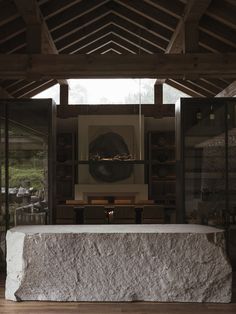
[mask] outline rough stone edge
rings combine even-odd
[[[9,230],[6,235],[7,247],[7,255],[6,259],[7,263],[7,273],[5,295],[5,299],[15,301],[21,301],[16,297],[15,293],[20,286],[24,272],[25,265],[23,257],[25,234],[21,232],[13,232]],[[14,265],[13,263],[14,260]]]
[[[229,258],[227,254],[227,248],[225,232],[223,229],[221,233],[217,232],[209,233],[210,234],[205,234],[206,241],[208,241],[210,245],[216,246],[219,250],[220,253],[225,261],[228,271],[228,279],[230,283],[231,284],[226,287],[228,290],[228,299],[224,298],[224,300],[218,299],[207,301],[202,300],[201,303],[208,303],[225,304],[230,303],[232,302],[233,292],[232,283],[233,285],[233,271],[231,263]],[[224,269],[226,273],[227,269]]]

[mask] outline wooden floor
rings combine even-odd
[[[201,304],[193,303],[195,304],[181,303],[150,303],[144,302],[122,303],[88,303],[70,302],[66,303],[62,302],[16,302],[6,301],[4,298],[4,280],[0,278],[0,314],[52,314],[52,313],[59,314],[75,313],[84,314],[116,314],[120,313],[139,314],[151,314],[153,313],[170,314],[225,314],[236,313],[236,274],[234,274],[233,289],[233,302],[230,304]]]

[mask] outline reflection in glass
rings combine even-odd
[[[1,241],[0,254],[0,260],[3,264],[5,253],[5,236],[6,230],[16,225],[46,224],[49,220],[51,214],[52,202],[52,186],[51,182],[53,174],[51,165],[52,159],[53,142],[51,129],[53,124],[52,114],[53,106],[51,100],[22,100],[16,101],[10,100],[0,102],[0,133],[1,175],[1,187],[0,200],[1,204],[0,219],[0,237]]]
[[[201,223],[211,225],[225,225],[226,216],[226,191],[227,187],[226,172],[226,137],[225,114],[225,108],[224,104],[214,103],[206,103],[202,102],[189,107],[185,106],[184,111],[185,126],[184,151],[184,158],[185,162],[184,166],[185,180],[185,221],[189,223]],[[199,117],[201,112],[201,120]]]

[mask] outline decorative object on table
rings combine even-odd
[[[122,160],[126,159],[131,158],[130,152],[126,143],[123,137],[117,133],[113,132],[109,132],[97,136],[94,140],[90,142],[89,147],[89,156],[92,156],[92,159],[113,161],[111,160]],[[91,163],[89,166],[89,171],[92,176],[97,180],[105,182],[114,182],[126,179],[130,177],[133,171],[133,165],[129,164],[120,164],[116,163],[112,164],[111,163],[107,164]]]

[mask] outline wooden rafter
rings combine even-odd
[[[145,0],[143,1],[167,13],[177,18],[180,18],[182,15],[184,7],[184,4],[179,1],[175,1],[157,0],[159,1],[151,0]]]
[[[222,42],[227,44],[234,48],[236,48],[236,28],[234,29],[231,28],[215,20],[209,16],[204,16],[201,20],[199,26],[199,30],[206,33],[214,38],[218,39]]]
[[[81,49],[86,46],[98,40],[99,40],[108,34],[111,33],[110,25],[106,25],[105,27],[97,30],[98,31],[92,32],[88,35],[79,37],[79,39],[76,35],[76,39],[73,40],[72,44],[69,43],[65,46],[58,44],[58,48],[59,52],[65,54],[65,53],[68,54],[77,52],[77,50]]]
[[[0,38],[0,44],[2,44],[7,41],[24,32],[25,32],[26,28],[24,23],[20,17],[16,18],[13,23],[11,20],[10,22],[5,24],[1,27]]]
[[[217,77],[236,78],[236,53],[220,54],[200,54],[193,53],[191,54],[156,54],[115,56],[93,55],[26,55],[22,54],[16,55],[0,55],[0,78],[9,79],[29,79],[40,80],[74,78],[112,78],[127,77],[154,78],[158,76],[159,78],[191,79]]]
[[[46,49],[47,53],[52,53],[57,54],[58,52],[50,33],[46,24],[42,17],[38,4],[36,0],[25,0],[17,1],[19,0],[14,0],[14,2],[21,16],[24,20],[26,24],[26,26],[30,29],[29,40],[34,40],[34,36],[35,36],[39,37],[35,39],[39,40],[38,46],[39,45],[38,49],[39,49],[38,53],[43,52],[43,47]],[[67,80],[59,80],[58,82],[61,84],[67,84]],[[37,41],[32,44],[37,45]],[[40,36],[42,40],[42,44],[40,41]],[[37,32],[40,32],[40,34],[36,35]]]
[[[1,26],[7,23],[11,22],[19,16],[19,13],[18,13],[16,8],[14,4],[10,1],[1,1],[0,4],[0,26]]]
[[[215,96],[218,97],[232,97],[236,96],[236,81],[233,81],[232,83],[219,93]]]
[[[158,8],[155,8],[149,5],[148,3],[142,2],[139,0],[115,0],[115,3],[116,2],[125,7],[125,8],[135,12],[144,17],[154,22],[159,24],[163,27],[168,29],[172,31],[175,29],[177,23],[177,19],[171,15],[159,10]]]
[[[127,10],[127,8],[119,4],[120,3],[111,2],[110,4],[110,8],[114,14],[132,23],[138,27],[137,31],[139,31],[142,35],[142,29],[144,29],[151,32],[155,35],[167,41],[171,38],[172,32],[170,29],[168,29],[157,23],[157,21],[152,19],[149,19],[133,10]]]
[[[220,1],[213,1],[211,6],[210,6],[208,11],[207,9],[206,15],[209,16],[225,25],[233,29],[235,29],[235,23],[236,9],[235,2],[234,0],[234,5],[231,5],[233,4],[226,1],[222,0]]]
[[[39,1],[40,8],[43,13],[44,17],[45,15],[47,19],[60,13],[62,13],[63,14],[65,10],[74,5],[82,1],[83,0],[59,0],[61,1],[56,0],[46,1],[44,4],[42,0]]]
[[[53,37],[55,41],[56,42],[61,39],[65,38],[68,36],[73,35],[78,31],[79,31],[84,28],[91,27],[96,23],[95,25],[97,25],[99,29],[102,25],[102,23],[107,24],[106,16],[110,14],[111,10],[105,5],[104,6],[98,7],[96,11],[90,11],[85,14],[77,15],[79,16],[71,21],[70,21],[64,25],[59,26],[59,24],[57,28],[49,28]],[[49,19],[48,24],[50,24],[50,20]]]
[[[72,6],[64,11],[63,14],[60,14],[55,16],[51,18],[47,21],[47,24],[50,30],[50,31],[54,31],[59,28],[61,28],[77,20],[82,17],[90,14],[91,15],[99,15],[99,13],[102,9],[108,5],[109,0],[88,0],[77,3],[76,5]]]
[[[58,82],[55,80],[48,80],[50,81],[42,82],[34,82],[31,86],[24,89],[23,89],[15,95],[18,98],[28,97],[28,98],[32,97],[49,88],[57,84]]]
[[[53,32],[53,35],[58,48],[63,50],[72,45],[94,34],[99,36],[98,32],[106,27],[111,25],[117,28],[121,33],[125,31],[133,36],[133,41],[136,43],[143,41],[153,45],[163,51],[164,51],[167,44],[167,41],[155,35],[151,32],[141,28],[136,28],[138,26],[124,18],[113,13],[106,12],[103,16],[96,16],[96,19],[93,20],[89,19],[89,24],[83,24],[80,20],[75,29],[71,30],[66,36],[64,32],[59,33],[57,31]],[[64,33],[64,37],[62,34]]]
[[[167,84],[172,87],[176,89],[181,91],[186,94],[193,97],[202,97],[202,94],[200,94],[191,88],[191,89],[181,82],[171,79],[167,79],[166,81],[166,85]]]
[[[65,27],[52,32],[53,38],[59,50],[60,48],[61,47],[66,47],[71,45],[80,39],[86,38],[89,35],[95,33],[101,29],[111,24],[111,13],[107,12],[105,14],[97,16],[93,19],[89,19],[89,20],[86,24],[84,20],[79,20],[74,27],[72,27],[68,25]]]

